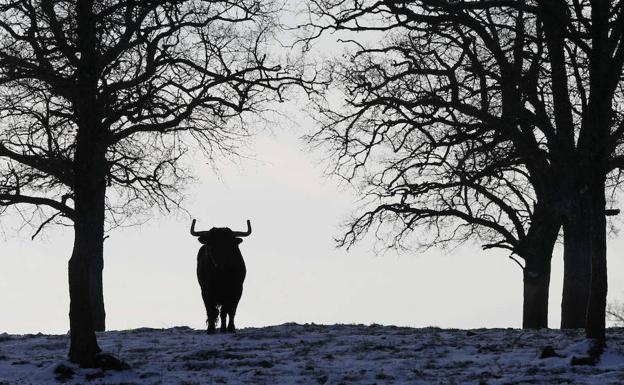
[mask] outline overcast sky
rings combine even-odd
[[[520,268],[503,253],[482,250],[468,244],[451,251],[434,250],[423,254],[415,253],[374,255],[370,241],[348,252],[335,248],[332,238],[339,234],[339,225],[354,209],[357,198],[348,186],[338,186],[336,181],[324,177],[318,154],[310,154],[298,138],[311,125],[302,115],[300,127],[278,130],[256,137],[248,151],[255,157],[234,163],[223,163],[219,177],[208,166],[200,165],[195,170],[200,182],[189,189],[186,206],[192,216],[198,219],[198,230],[221,225],[244,231],[246,218],[252,221],[253,233],[240,245],[249,270],[237,317],[238,327],[271,325],[287,322],[390,324],[422,327],[431,326],[462,328],[491,327],[521,327],[522,280]],[[108,329],[186,325],[204,328],[205,313],[195,275],[196,254],[200,244],[189,235],[190,217],[181,213],[157,218],[142,226],[115,230],[105,242],[104,287]],[[47,231],[42,239],[30,240],[31,231],[16,233],[11,223],[4,220],[0,232],[0,332],[17,333],[41,332],[64,333],[69,329],[68,312],[67,262],[71,252],[73,233],[70,228]],[[619,254],[624,245],[620,236],[609,241],[609,299],[624,299],[624,264]],[[558,326],[562,275],[561,250],[560,246],[554,258],[549,326]]]
[[[321,154],[308,152],[299,137],[313,128],[310,118],[292,108],[291,123],[254,138],[245,152],[254,156],[233,163],[220,160],[218,176],[209,166],[198,164],[193,169],[199,181],[188,189],[185,206],[190,214],[180,213],[157,217],[142,226],[114,230],[105,242],[104,292],[108,329],[186,325],[197,328],[205,327],[205,312],[195,274],[196,255],[200,245],[189,233],[191,217],[198,219],[197,230],[206,230],[213,226],[244,230],[246,218],[251,220],[253,232],[241,245],[248,272],[236,319],[238,327],[270,325],[291,322],[388,324],[420,327],[431,326],[462,328],[521,326],[522,276],[520,268],[501,251],[483,251],[476,245],[464,245],[450,251],[432,250],[426,253],[375,254],[370,240],[350,250],[336,249],[332,238],[340,234],[340,225],[357,207],[357,197],[352,189],[324,176]],[[73,241],[73,229],[64,227],[46,231],[42,236],[31,242],[32,229],[16,232],[16,220],[4,218],[0,221],[0,333],[64,333],[69,330],[67,268]],[[620,255],[624,247],[624,237],[614,236],[609,241],[609,300],[624,300],[624,262]],[[553,261],[549,326],[558,327],[562,285],[562,251],[558,245]]]

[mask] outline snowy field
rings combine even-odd
[[[106,351],[120,357],[132,367],[126,371],[80,369],[64,361],[68,346],[67,335],[16,335],[0,334],[0,385],[27,384],[165,384],[169,385],[224,384],[522,384],[624,384],[624,329],[608,329],[609,346],[597,366],[571,366],[570,359],[584,350],[582,331],[564,332],[558,330],[530,331],[503,329],[454,330],[431,328],[418,329],[387,326],[337,325],[331,326],[286,324],[279,326],[243,329],[232,335],[206,335],[203,331],[182,327],[167,329],[142,329],[106,332],[99,335],[100,346]],[[544,346],[552,346],[557,355],[549,358],[540,358]],[[55,374],[60,363],[64,369]]]

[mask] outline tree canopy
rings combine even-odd
[[[353,240],[372,226],[391,221],[399,238],[419,225],[434,226],[436,236],[427,243],[479,236],[486,246],[509,248],[522,256],[519,240],[531,233],[531,225],[551,217],[560,223],[551,223],[543,249],[551,251],[560,224],[566,236],[566,276],[563,311],[578,309],[573,322],[585,322],[585,305],[589,300],[588,336],[604,339],[604,296],[606,292],[606,245],[607,181],[620,167],[622,136],[622,66],[624,62],[624,5],[620,2],[564,1],[506,1],[373,0],[369,1],[311,1],[311,8],[316,17],[309,25],[313,39],[326,33],[343,33],[349,49],[330,71],[345,96],[344,110],[325,107],[322,100],[317,109],[322,112],[321,128],[313,137],[334,150],[335,171],[348,179],[358,177],[375,201],[366,213],[354,219],[345,239]],[[367,39],[363,33],[381,33],[382,38]],[[566,304],[576,290],[578,299]],[[536,222],[537,207],[544,211]],[[438,236],[440,228],[446,229],[446,233]],[[472,173],[466,174],[466,161]]]
[[[245,136],[252,132],[248,125],[250,116],[259,116],[273,101],[281,101],[286,87],[295,83],[309,90],[299,73],[274,47],[279,7],[277,3],[263,0],[223,1],[176,0],[172,1],[94,0],[77,1],[0,1],[0,210],[34,208],[34,216],[25,216],[25,220],[39,222],[38,230],[50,223],[73,224],[75,234],[74,247],[69,263],[70,318],[71,340],[69,359],[86,366],[98,366],[98,348],[94,330],[104,330],[104,310],[102,288],[104,225],[106,220],[114,225],[127,218],[133,219],[155,206],[165,210],[179,205],[181,184],[189,177],[180,163],[192,144],[198,144],[209,157],[218,152],[232,154]]]
[[[101,134],[100,144],[106,151],[106,182],[110,190],[107,208],[110,222],[131,218],[155,206],[166,210],[180,203],[179,189],[188,176],[178,163],[190,146],[198,143],[209,157],[217,151],[230,155],[251,130],[244,119],[267,108],[267,102],[281,99],[283,86],[294,81],[292,68],[286,68],[276,55],[268,55],[276,20],[276,5],[261,1],[225,2],[176,1],[172,2],[94,1],[89,40],[81,34],[80,25],[83,21],[73,1],[43,1],[37,5],[24,1],[2,3],[3,16],[0,22],[0,93],[2,130],[0,134],[1,177],[0,200],[3,208],[25,204],[38,206],[39,224],[71,221],[73,214],[74,159],[79,128],[77,109],[87,92],[79,77],[89,75],[93,108],[99,117],[97,127]],[[87,51],[93,57],[85,64]]]

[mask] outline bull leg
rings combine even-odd
[[[229,322],[227,327],[227,331],[233,333],[235,333],[235,326],[234,322],[235,314],[235,309],[236,308],[232,309],[228,312],[229,320]]]
[[[207,331],[209,334],[213,334],[215,332],[216,328],[216,324],[219,313],[219,311],[217,307],[212,305],[208,311],[208,319],[207,321],[208,325]]]
[[[226,332],[235,332],[234,321],[235,311],[235,307],[233,307],[231,303],[226,304],[228,305],[223,305],[221,309],[221,332],[225,333]],[[226,324],[226,315],[229,319]]]
[[[227,310],[227,314],[229,318],[229,321],[227,327],[227,331],[233,333],[235,333],[235,325],[234,321],[237,307],[238,303],[239,300],[234,300],[227,309],[223,310]]]
[[[214,333],[216,328],[216,323],[219,312],[218,308],[214,305],[214,301],[210,297],[207,291],[202,290],[202,298],[206,309],[207,317],[207,332],[210,334]]]
[[[220,331],[223,333],[227,332],[226,331],[226,321],[227,313],[224,305],[221,307],[220,320],[221,324],[220,327]]]
[[[239,301],[242,296],[243,287],[242,286],[242,279],[241,284],[236,286],[234,290],[234,296],[232,299],[231,305],[228,309],[229,323],[227,328],[228,332],[235,333],[235,325],[234,320]],[[242,278],[244,280],[244,274]]]

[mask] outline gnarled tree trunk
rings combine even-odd
[[[567,215],[563,222],[564,238],[564,275],[561,311],[561,329],[585,328],[587,305],[589,297],[591,270],[591,243],[589,225],[589,208],[587,204],[587,200],[579,198],[574,206],[574,211]]]
[[[77,233],[73,252],[69,264],[69,270],[70,314],[69,312],[71,337],[69,356],[70,360],[84,367],[91,367],[95,366],[95,356],[100,350],[96,340],[95,332],[93,325],[90,300],[89,295],[89,271],[90,265],[88,247],[80,241]]]
[[[78,129],[76,136],[76,148],[74,158],[74,187],[75,217],[74,221],[75,235],[74,249],[70,263],[70,312],[71,342],[69,358],[83,366],[95,366],[98,349],[95,334],[96,326],[99,330],[104,326],[95,318],[103,315],[98,303],[101,296],[101,272],[103,248],[106,183],[107,166],[106,161],[106,135],[101,126],[101,109],[97,94],[98,78],[97,74],[98,66],[94,4],[93,0],[84,0],[76,3],[78,49],[81,54],[77,74],[76,97],[73,102]]]
[[[75,237],[73,251],[69,264],[70,318],[70,329],[71,337],[69,359],[85,367],[96,367],[96,354],[100,352],[96,339],[93,316],[92,291],[93,268],[94,262],[98,255],[102,255],[104,223],[104,205],[105,183],[98,183],[98,179],[104,178],[85,178],[77,182],[75,198],[76,214],[74,227],[75,231]],[[94,170],[88,165],[77,165],[81,168]]]
[[[554,214],[548,205],[541,203],[536,205],[531,221],[531,226],[526,237],[519,248],[525,261],[525,267],[523,273],[523,317],[522,328],[548,328],[548,307],[552,252],[561,226],[559,216]]]
[[[90,298],[92,310],[92,314],[95,331],[102,332],[100,331],[105,331],[105,319],[106,317],[103,294],[103,254],[96,255],[92,262],[90,269],[91,274],[90,293]]]
[[[587,164],[585,175],[587,182],[587,193],[590,221],[589,229],[591,264],[591,281],[585,328],[587,338],[593,341],[589,353],[598,358],[606,342],[605,326],[607,287],[606,233],[606,207],[605,188],[609,159],[615,147],[610,128],[616,119],[613,108],[615,94],[622,71],[622,61],[614,65],[610,38],[611,33],[610,24],[612,2],[598,1],[592,3],[591,13],[592,23],[591,34],[592,48],[588,56],[589,66],[590,95],[587,107],[583,115],[583,131],[579,137],[579,148],[583,150],[582,154]]]
[[[522,327],[525,329],[539,329],[548,327],[548,308],[550,275],[550,267],[551,261],[549,257],[544,256],[544,260],[534,264],[528,262],[523,273],[523,314]]]
[[[605,329],[607,286],[606,234],[606,223],[605,210],[606,206],[605,195],[605,183],[604,178],[596,178],[589,189],[589,196],[591,200],[591,225],[589,230],[591,242],[591,287],[587,309],[586,337],[595,340],[595,345],[596,353],[600,353],[605,345],[606,338]]]

